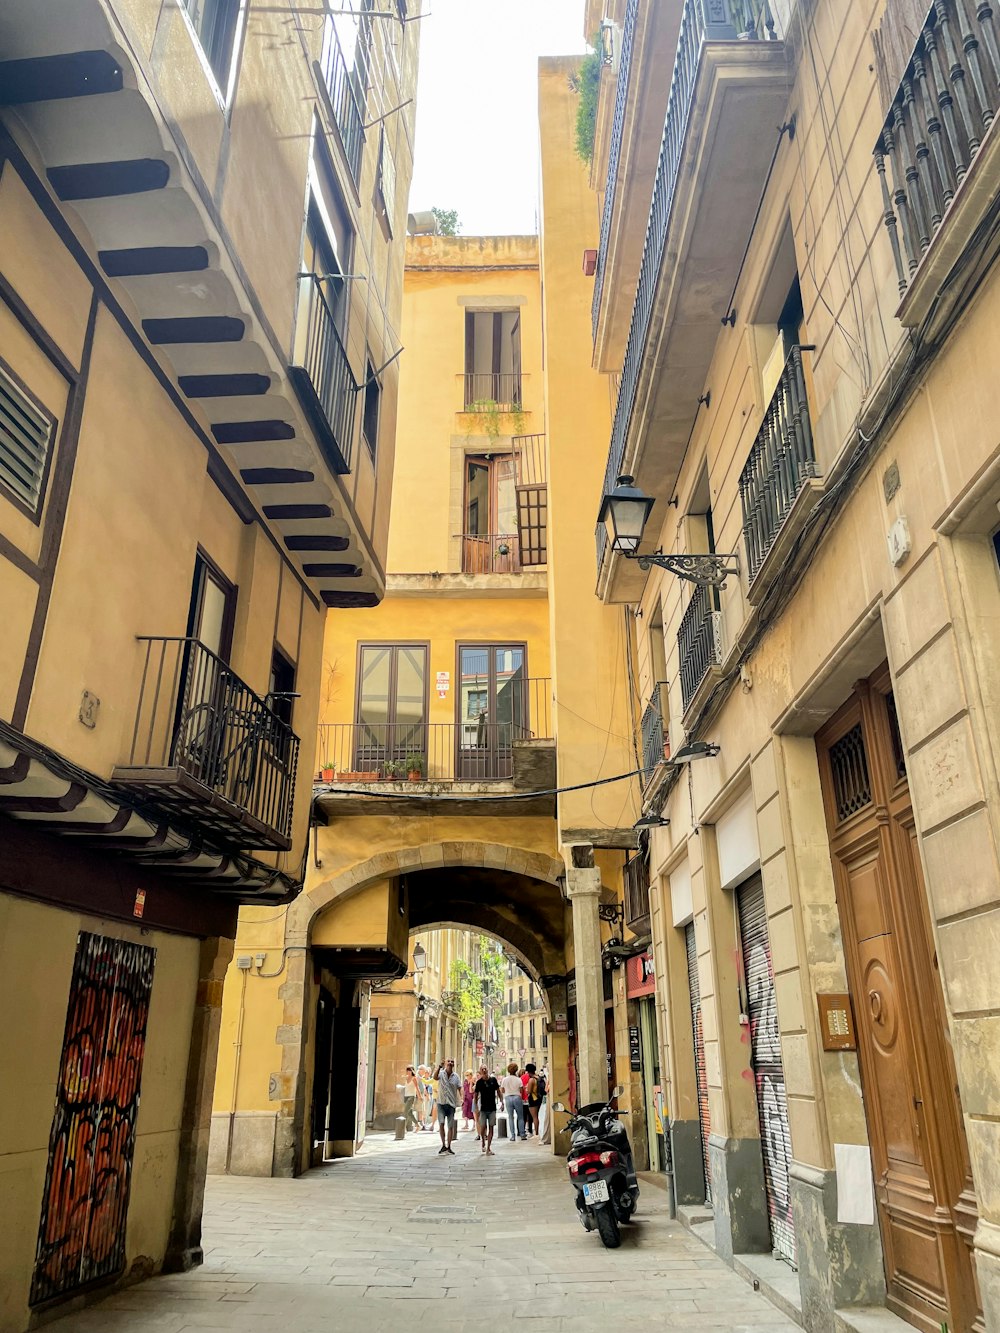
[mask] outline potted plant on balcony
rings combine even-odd
[[[397,760],[388,760],[383,764],[384,775],[387,780],[401,780],[407,771],[405,762]]]
[[[327,760],[322,763],[320,770],[320,779],[325,782],[333,781],[335,772],[334,764],[331,760]]]
[[[406,755],[405,764],[408,780],[412,782],[420,781],[423,776],[424,770],[424,755],[421,753],[413,752]]]

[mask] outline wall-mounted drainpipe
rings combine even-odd
[[[237,959],[237,966],[241,968],[242,980],[238,1012],[236,1038],[234,1042],[234,1064],[229,1117],[225,1170],[228,1175],[230,1169],[237,1101],[239,1075],[240,1071],[247,977],[251,959],[246,958],[246,966],[242,966],[243,959]]]

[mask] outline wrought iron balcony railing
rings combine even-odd
[[[365,140],[364,119],[355,82],[346,64],[334,23],[328,21],[325,47],[320,65],[320,71],[332,114],[338,130],[353,180],[358,185]]]
[[[115,780],[141,790],[153,803],[183,812],[187,819],[231,846],[289,848],[299,739],[271,707],[271,696],[262,699],[221,659],[194,638],[142,637],[144,660],[128,761],[114,769]]]
[[[319,725],[319,765],[333,783],[407,781],[411,762],[417,758],[416,781],[433,784],[469,781],[505,781],[514,777],[514,746],[523,741],[552,739],[551,704],[551,680],[544,677],[508,681],[497,694],[494,707],[498,720],[493,721],[488,710],[474,718],[459,723],[351,723]]]
[[[811,426],[800,347],[792,347],[740,479],[740,492],[749,576],[751,582],[763,563],[805,482],[817,474]]]
[[[686,709],[711,668],[720,664],[722,660],[721,631],[721,614],[716,606],[718,594],[714,589],[696,584],[680,625],[678,636],[682,705]]]
[[[462,572],[468,574],[483,574],[516,573],[521,571],[518,534],[481,535],[477,534],[462,534]]]
[[[296,361],[290,368],[292,379],[318,436],[332,470],[341,475],[351,471],[358,387],[337,324],[335,314],[324,288],[325,279],[312,273],[300,274],[300,295],[299,318],[303,323],[304,332],[297,340]]]
[[[980,148],[1000,103],[1000,52],[994,6],[974,0],[934,0],[874,150],[883,195],[885,219],[896,264],[900,294],[904,293]],[[886,162],[891,170],[891,188],[887,179]]]
[[[662,262],[703,45],[707,41],[776,40],[775,26],[768,4],[752,0],[685,0],[679,33],[661,145],[654,182],[652,203],[646,232],[635,301],[628,336],[602,494],[610,493],[622,471],[627,439],[641,367],[645,354],[655,291]],[[606,534],[603,525],[597,525],[597,553],[599,569],[605,556]]]
[[[522,377],[520,372],[465,372],[464,377],[464,410],[468,412],[505,411],[520,411],[522,404]]]
[[[649,894],[650,884],[649,855],[647,851],[632,856],[626,861],[623,872],[625,920],[634,933],[639,933],[649,928],[650,916]]]
[[[597,265],[592,303],[592,331],[596,340],[603,290],[612,218],[616,193],[625,115],[630,99],[634,97],[634,91],[630,86],[636,23],[639,6],[638,0],[628,0],[623,27],[617,78],[615,106],[612,126],[608,168],[605,189]]]
[[[658,682],[655,686],[650,698],[645,707],[641,721],[641,736],[644,774],[642,779],[644,787],[650,782],[657,767],[669,757],[669,733],[664,721],[668,719],[667,706],[667,682]]]

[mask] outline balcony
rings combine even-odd
[[[191,135],[222,132],[214,111],[205,123],[196,109],[207,90],[202,55],[184,34],[176,3],[162,12],[171,32],[167,79],[132,26],[135,7],[96,0],[6,0],[0,7],[0,89],[12,171],[38,174],[47,212],[63,211],[65,228],[77,237],[85,282],[111,282],[105,304],[136,344],[136,350],[176,404],[206,448],[210,474],[244,516],[256,509],[280,546],[294,535],[297,551],[343,550],[342,561],[311,564],[310,588],[328,606],[375,604],[385,579],[360,518],[345,505],[329,456],[297,399],[287,363],[243,270],[248,256],[206,199],[204,183],[193,164],[201,149],[182,147],[178,123]],[[312,86],[323,101],[323,78],[311,79],[297,35],[254,95],[262,135],[274,149],[306,141],[312,118]],[[340,107],[348,158],[353,164],[357,152],[349,104]],[[260,54],[267,40],[254,29],[248,44]],[[313,389],[306,398],[318,419]]]
[[[673,67],[682,7],[677,4],[640,4],[639,0],[627,0],[620,46],[601,223],[601,229],[592,305],[595,367],[609,374],[621,368],[639,269],[670,84],[662,72]]]
[[[994,121],[1000,93],[1000,57],[994,7],[958,0],[942,0],[929,6],[924,26],[891,105],[874,153],[883,196],[885,221],[893,251],[901,299],[898,316],[905,326],[918,327],[930,313],[957,260],[975,240],[975,232],[995,199],[999,152]]]
[[[720,666],[723,659],[721,635],[721,613],[717,607],[717,591],[703,586],[695,586],[688,606],[682,618],[678,634],[682,703],[686,718],[703,704],[715,683],[721,678]]]
[[[818,480],[801,347],[792,347],[739,481],[751,604],[759,601],[776,571],[782,566],[806,517],[818,499],[822,486]]]
[[[656,497],[669,498],[683,459],[698,401],[740,268],[743,252],[778,140],[775,128],[783,122],[790,82],[784,43],[778,40],[769,7],[746,0],[685,0],[609,451],[604,491],[611,491],[619,474],[632,474],[641,488]],[[603,528],[598,525],[598,591],[604,601],[634,602],[640,598],[645,576],[636,563],[606,550]],[[654,518],[647,527],[654,546],[659,524]]]
[[[466,372],[463,377],[464,385],[463,399],[464,411],[477,413],[500,412],[520,412],[522,408],[522,377],[520,372]]]
[[[322,787],[316,796],[338,814],[373,813],[372,791],[379,793],[378,812],[387,814],[412,813],[433,809],[438,797],[448,795],[448,810],[457,813],[510,813],[510,803],[498,802],[496,809],[482,803],[482,795],[524,793],[517,803],[518,813],[549,813],[553,799],[546,794],[533,801],[531,792],[548,792],[555,784],[553,728],[551,718],[551,681],[545,677],[510,681],[497,698],[496,710],[503,715],[493,722],[488,713],[464,722],[348,723],[321,724],[319,730],[320,782],[337,789],[331,792]],[[464,793],[471,798],[467,809],[457,798]]]
[[[625,922],[634,935],[644,935],[650,931],[650,911],[649,900],[650,878],[648,851],[629,857],[625,864],[623,871]]]
[[[462,534],[462,573],[475,575],[519,573],[521,569],[519,534],[482,535],[476,534]]]
[[[299,742],[289,726],[230,667],[196,639],[143,637],[144,660],[128,761],[114,768],[112,778],[159,808],[182,817],[220,843],[240,849],[256,848],[289,849]]]
[[[288,368],[300,400],[317,435],[332,472],[343,475],[351,471],[355,415],[358,387],[322,279],[313,273],[300,274],[300,297],[299,316],[302,332],[297,334],[296,362]]]
[[[335,126],[355,185],[360,185],[360,172],[365,140],[364,123],[358,92],[346,64],[334,24],[328,21],[323,56],[316,66],[328,115]]]
[[[670,756],[669,735],[665,720],[669,722],[669,709],[666,682],[657,682],[643,712],[641,722],[641,739],[644,771],[642,781],[644,790],[654,782],[657,770]]]

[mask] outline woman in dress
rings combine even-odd
[[[464,1075],[463,1086],[462,1114],[463,1118],[463,1130],[469,1130],[469,1122],[474,1119],[473,1108],[474,1082],[472,1070],[467,1070]]]

